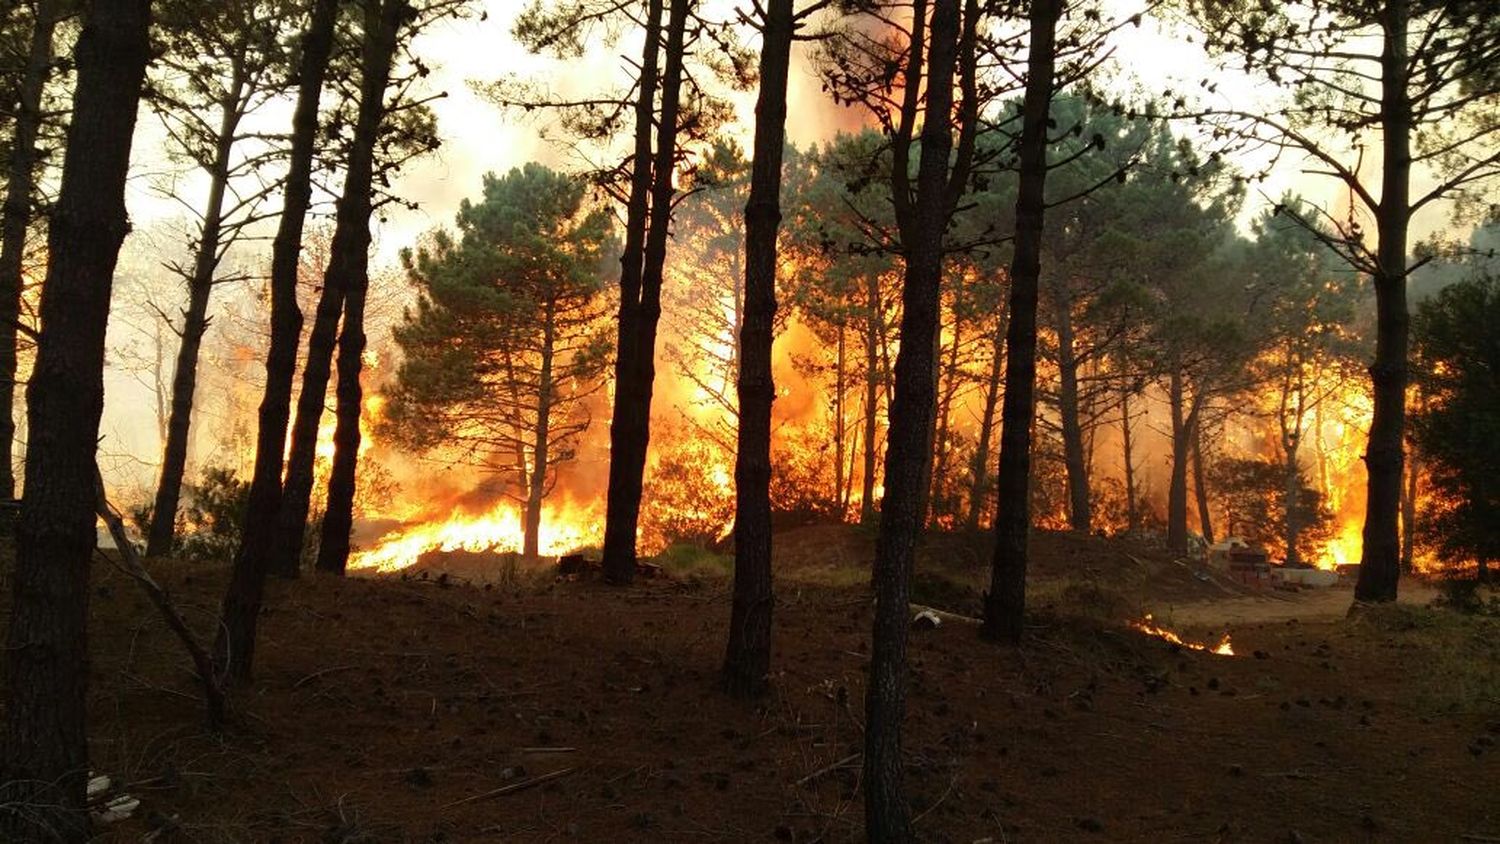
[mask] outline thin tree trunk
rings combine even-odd
[[[1407,88],[1407,38],[1409,13],[1407,0],[1390,0],[1385,5],[1384,48],[1381,59],[1382,71],[1381,119],[1383,154],[1381,195],[1376,217],[1378,234],[1377,271],[1374,275],[1377,317],[1376,350],[1370,370],[1373,392],[1373,413],[1365,458],[1367,473],[1367,501],[1360,568],[1354,598],[1361,602],[1387,602],[1396,600],[1400,568],[1398,518],[1402,485],[1409,318],[1406,295],[1408,225],[1410,220],[1411,110]]]
[[[90,838],[84,791],[89,772],[87,754],[89,562],[96,546],[96,446],[103,405],[103,370],[111,288],[119,247],[128,230],[124,191],[142,82],[149,57],[149,0],[98,0],[86,6],[75,54],[77,78],[58,203],[49,225],[49,264],[41,300],[41,332],[33,377],[27,388],[29,442],[5,657],[4,753],[0,757],[0,803],[28,805],[28,811],[0,813],[0,836],[19,841],[57,840],[73,844]]]
[[[1169,485],[1167,523],[1167,547],[1170,552],[1179,556],[1185,556],[1188,551],[1187,506],[1187,479],[1190,443],[1191,439],[1190,422],[1185,409],[1184,380],[1179,367],[1173,365],[1169,380],[1169,410],[1171,418],[1171,465]]]
[[[208,309],[219,261],[223,208],[231,164],[230,159],[240,119],[243,115],[242,95],[245,84],[244,56],[242,52],[234,58],[229,96],[220,103],[221,117],[213,158],[209,167],[210,185],[192,276],[189,280],[189,303],[184,313],[173,383],[171,407],[162,464],[147,539],[147,557],[171,554],[175,538],[176,520],[189,450],[197,371],[202,341],[209,325]]]
[[[537,417],[532,450],[532,467],[527,488],[527,499],[523,529],[523,556],[534,561],[539,556],[539,535],[542,507],[548,469],[550,429],[550,416],[553,400],[553,367],[556,313],[556,300],[552,299],[545,304],[543,312],[543,333],[538,390]]]
[[[663,0],[648,0],[644,53],[636,107],[635,145],[622,265],[611,431],[611,444],[603,559],[605,578],[623,585],[633,580],[636,561],[636,543],[646,452],[649,441],[650,383],[642,397],[641,349],[644,341],[644,300],[648,260],[646,252],[655,216],[656,185],[664,181],[670,191],[672,156],[675,141],[678,90],[680,86],[682,30],[678,13],[685,13],[685,0],[673,0],[667,35],[678,48],[675,60],[668,44],[668,74],[676,61],[676,85],[661,83],[662,111],[657,143],[670,139],[673,144],[664,152],[667,173],[656,172],[659,156],[652,156],[652,127],[657,125],[654,107],[659,82],[657,69],[661,50]],[[654,361],[646,361],[650,379],[654,377]],[[654,332],[650,351],[654,358]]]
[[[843,521],[847,503],[844,497],[845,483],[845,466],[844,459],[846,448],[845,406],[847,389],[846,378],[846,348],[845,325],[840,321],[836,344],[834,415],[835,478],[832,502],[839,515],[839,520]]]
[[[875,487],[877,456],[877,444],[876,440],[879,400],[879,354],[880,348],[879,317],[879,274],[871,273],[867,280],[866,291],[868,310],[865,335],[865,364],[864,431],[862,489],[860,524],[873,524],[875,517]]]
[[[41,100],[53,59],[53,38],[60,11],[59,0],[38,0],[24,74],[19,87],[14,117],[4,203],[0,211],[0,499],[14,499],[17,491],[14,469],[15,425],[15,393],[18,362],[18,343],[24,281],[22,273],[27,233],[30,226],[39,160],[38,138],[43,121]]]
[[[269,571],[281,577],[294,578],[298,576],[302,559],[314,481],[318,435],[325,406],[345,293],[344,285],[347,274],[337,264],[343,251],[338,241],[338,226],[336,222],[329,266],[325,269],[323,286],[314,314],[307,353],[302,372],[302,383],[291,428],[281,500],[269,552]]]
[[[1193,481],[1200,532],[1206,544],[1212,545],[1215,541],[1211,515],[1207,479],[1207,475],[1202,446],[1202,424],[1192,425],[1191,443],[1191,455],[1193,466]]]
[[[999,502],[995,523],[996,542],[981,634],[988,639],[1019,643],[1024,632],[1025,586],[1030,527],[1030,493],[1032,428],[1035,416],[1037,313],[1041,245],[1044,226],[1047,130],[1054,79],[1056,26],[1062,11],[1062,0],[1031,0],[1028,73],[1024,100],[1014,254],[1010,273],[1012,281],[1000,455],[997,481]]]
[[[875,844],[913,841],[910,811],[903,792],[902,724],[906,708],[908,618],[913,557],[925,514],[924,501],[931,460],[930,440],[937,395],[933,354],[939,331],[944,235],[967,171],[966,155],[973,119],[973,32],[978,3],[968,2],[969,20],[960,45],[961,14],[959,0],[933,0],[928,68],[923,80],[923,25],[927,4],[922,0],[914,4],[910,56],[903,84],[911,87],[925,81],[926,99],[914,200],[906,199],[907,159],[917,108],[914,90],[905,95],[892,170],[898,222],[905,259],[902,299],[901,341],[896,361],[885,467],[885,484],[872,578],[875,606],[867,695],[863,762],[867,840]],[[963,139],[951,176],[953,89],[962,51],[965,98]]]
[[[745,308],[738,341],[741,353],[737,392],[739,411],[736,466],[735,567],[729,637],[723,672],[726,690],[738,697],[758,696],[766,691],[770,667],[773,604],[771,507],[769,498],[771,413],[775,393],[772,369],[773,326],[777,307],[775,286],[783,151],[785,146],[786,94],[795,21],[793,0],[767,0],[762,29],[762,50],[750,190],[745,210]]]
[[[1129,533],[1136,534],[1141,526],[1133,450],[1132,421],[1130,407],[1130,394],[1128,388],[1121,391],[1119,404],[1121,411],[1122,442],[1124,482],[1127,501],[1127,520]]]
[[[266,363],[266,385],[259,411],[255,459],[241,539],[231,576],[241,590],[257,589],[252,583],[263,583],[269,567],[271,546],[282,498],[282,474],[291,403],[303,317],[296,298],[302,235],[311,198],[311,172],[316,144],[319,103],[331,53],[339,0],[316,0],[301,46],[301,59],[298,69],[299,84],[282,212],[272,247],[270,291],[270,343]]]
[[[988,468],[993,438],[995,418],[1000,398],[1004,364],[1003,345],[1008,323],[1003,312],[994,337],[991,364],[985,386],[983,408],[981,412],[976,450],[971,467],[971,483],[969,507],[966,523],[968,530],[977,531],[980,526],[982,510],[986,502],[989,487]]]
[[[953,514],[952,502],[945,497],[944,490],[949,468],[949,460],[951,453],[951,415],[959,383],[959,355],[962,327],[957,310],[954,310],[953,335],[947,354],[946,380],[940,379],[942,390],[938,403],[935,425],[933,468],[929,491],[927,522],[932,525],[940,516]]]
[[[360,274],[368,241],[369,196],[373,153],[357,140],[351,147],[343,194],[339,202],[329,261],[315,314],[291,438],[282,497],[269,547],[268,569],[282,576],[296,576],[301,559],[311,495],[318,432],[327,392],[340,315],[344,307],[345,292],[356,272]],[[216,656],[231,681],[245,683],[252,674],[257,621],[264,591],[264,575],[247,566],[237,566],[223,601]],[[363,100],[359,122],[365,121]],[[362,126],[355,127],[359,138]]]
[[[372,184],[375,150],[385,116],[385,96],[398,43],[398,31],[410,9],[409,0],[365,0],[365,28],[359,115],[354,134],[350,165],[334,238],[335,254],[330,266],[344,273],[344,310],[338,346],[334,448],[316,566],[319,572],[344,575],[349,555],[361,436],[360,423],[363,395],[360,379],[366,342],[364,323],[369,280],[368,265]],[[347,222],[348,237],[341,241],[338,230]]]
[[[1406,485],[1402,503],[1402,533],[1401,566],[1404,574],[1414,574],[1414,555],[1417,514],[1416,502],[1419,491],[1420,466],[1414,453],[1408,456],[1406,470]]]
[[[1083,429],[1080,418],[1078,375],[1078,366],[1074,348],[1074,337],[1070,311],[1071,303],[1069,295],[1060,295],[1056,304],[1059,373],[1060,385],[1058,402],[1069,496],[1069,522],[1071,531],[1086,534],[1092,530],[1090,490]]]

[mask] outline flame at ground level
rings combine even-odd
[[[398,571],[416,564],[423,554],[434,551],[517,552],[522,551],[524,534],[521,508],[513,502],[503,500],[484,512],[456,512],[445,518],[430,518],[419,524],[397,529],[380,538],[370,549],[353,552],[348,565],[353,570],[372,570],[383,573]],[[538,553],[549,556],[561,555],[599,542],[602,517],[591,509],[549,504],[543,507],[538,538]]]
[[[1157,638],[1194,650],[1203,651],[1223,656],[1234,656],[1230,635],[1226,632],[1216,645],[1186,641],[1173,631],[1155,623],[1152,614],[1146,614],[1141,621],[1131,623],[1130,627]]]

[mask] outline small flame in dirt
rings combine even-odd
[[[1152,614],[1146,614],[1142,620],[1137,622],[1131,622],[1131,627],[1156,638],[1194,650],[1203,651],[1223,656],[1233,656],[1234,654],[1229,633],[1225,633],[1216,645],[1187,641],[1173,631],[1157,624],[1154,620]]]
[[[416,564],[423,554],[434,551],[456,551],[512,553],[522,551],[523,531],[520,507],[506,500],[481,513],[455,513],[445,519],[438,519],[395,530],[381,538],[373,547],[352,553],[348,567],[355,570],[372,570],[383,573],[398,571]],[[598,527],[603,521],[597,514],[565,505],[554,506],[544,505],[538,539],[539,553],[546,556],[562,555],[600,541]]]

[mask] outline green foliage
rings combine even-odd
[[[691,578],[708,577],[719,578],[731,574],[733,569],[733,556],[717,553],[695,544],[678,542],[670,545],[651,560],[673,575]]]
[[[1419,524],[1440,557],[1450,562],[1500,560],[1500,450],[1495,447],[1500,441],[1500,284],[1494,276],[1482,276],[1447,287],[1419,308],[1412,326],[1421,399],[1413,419],[1413,436],[1430,471],[1430,489]]]
[[[239,479],[234,469],[209,465],[202,470],[196,483],[186,485],[184,504],[179,510],[171,555],[175,557],[194,561],[227,563],[240,545],[244,515],[249,501],[249,482]],[[135,529],[144,535],[151,522],[152,509],[149,503],[130,511],[129,517]]]
[[[1281,531],[1286,522],[1286,467],[1277,462],[1254,459],[1226,458],[1215,462],[1209,472],[1213,488],[1227,500],[1230,517],[1229,533],[1266,548],[1273,556],[1286,556],[1285,539]],[[1307,561],[1316,559],[1332,535],[1333,515],[1323,505],[1322,495],[1307,484],[1299,473],[1295,516],[1300,529],[1298,545],[1299,559]]]
[[[585,206],[586,184],[533,162],[502,177],[486,176],[482,201],[464,203],[457,215],[458,235],[438,230],[426,245],[402,255],[409,279],[421,295],[416,309],[408,312],[393,334],[405,357],[390,391],[384,431],[398,441],[419,451],[442,450],[450,458],[516,476],[523,490],[533,483],[550,485],[552,467],[573,458],[576,439],[591,423],[586,400],[602,386],[602,376],[609,362],[610,338],[602,319],[605,258],[610,251],[610,223],[606,210]],[[546,465],[538,478],[529,458],[541,444],[547,448]]]

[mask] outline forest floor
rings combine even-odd
[[[857,841],[863,832],[858,760],[871,616],[866,570],[871,534],[855,527],[807,527],[779,535],[773,693],[755,704],[730,701],[715,688],[729,606],[721,561],[671,559],[662,576],[625,590],[528,572],[482,586],[439,575],[389,579],[309,577],[270,585],[253,686],[235,695],[232,727],[221,737],[206,733],[185,656],[131,581],[99,564],[92,606],[92,763],[144,801],[135,818],[103,829],[101,841],[218,841]],[[1039,534],[1031,588],[1037,610],[1020,649],[983,644],[965,621],[912,631],[906,775],[919,834],[930,841],[1500,841],[1500,619],[1403,604],[1345,619],[1349,590],[1258,596],[1128,543]],[[985,564],[976,539],[933,537],[919,559],[917,601],[973,615]],[[158,575],[199,627],[211,627],[225,572],[217,567],[162,564]],[[1229,620],[1235,657],[1173,647],[1124,624],[1148,610],[1190,640],[1215,641]],[[1243,609],[1263,603],[1277,612],[1258,621]]]

